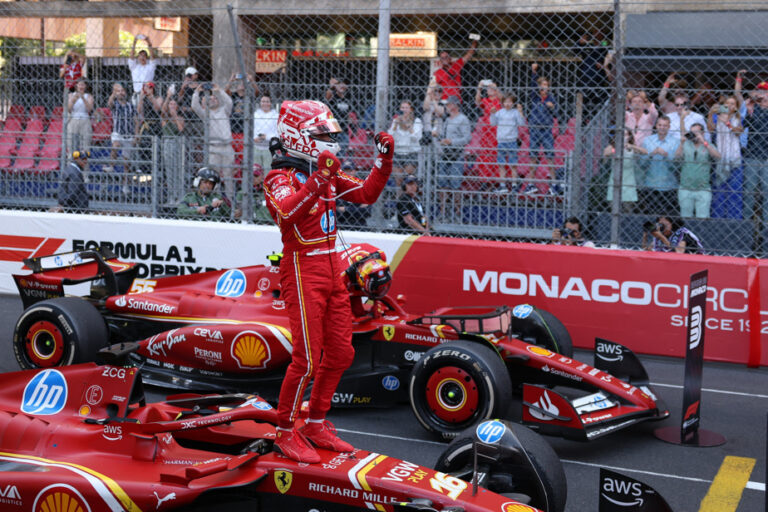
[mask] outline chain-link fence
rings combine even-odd
[[[374,159],[372,133],[390,130],[396,141],[395,171],[381,199],[372,206],[339,203],[340,228],[422,232],[445,236],[544,241],[559,237],[565,242],[634,248],[702,245],[708,253],[762,257],[768,252],[768,198],[768,82],[764,30],[768,9],[762,2],[557,2],[484,2],[466,6],[380,1],[340,12],[335,3],[322,2],[310,7],[272,1],[231,7],[222,2],[54,2],[0,2],[0,118],[0,205],[6,207],[269,223],[260,186],[271,161],[267,142],[276,132],[276,113],[282,100],[308,98],[327,102],[342,125],[341,153],[345,171],[364,178]],[[203,166],[216,170],[219,180],[212,193],[194,177]]]

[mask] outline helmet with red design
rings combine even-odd
[[[310,100],[302,100],[300,101],[284,101],[281,106],[277,127],[278,135],[284,149],[289,155],[304,159],[316,163],[318,155],[323,151],[327,150],[335,154],[339,151],[340,147],[334,135],[341,132],[340,126],[328,106],[321,102]]]
[[[348,259],[353,262],[347,269],[345,273],[348,281],[348,289],[361,291],[370,298],[380,298],[387,294],[391,285],[392,277],[390,269],[383,251],[378,250],[364,243],[365,247],[357,246],[350,248]],[[372,248],[372,253],[364,249]]]

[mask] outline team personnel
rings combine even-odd
[[[394,144],[392,137],[382,131],[374,139],[379,153],[372,171],[364,181],[343,172],[336,154],[340,147],[334,136],[341,131],[329,108],[320,101],[283,101],[278,120],[278,134],[285,155],[276,156],[264,184],[267,207],[281,231],[284,255],[280,265],[281,281],[288,312],[293,341],[292,360],[286,371],[279,398],[276,446],[285,456],[301,462],[316,463],[320,458],[313,446],[340,452],[353,450],[352,446],[337,437],[334,427],[325,417],[340,378],[353,359],[350,304],[348,292],[340,276],[346,270],[336,253],[336,200],[341,197],[350,202],[370,204],[378,198],[391,173]],[[294,427],[306,388],[313,376],[314,382],[310,397],[307,424],[299,430]]]

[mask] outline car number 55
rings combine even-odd
[[[134,279],[134,280],[130,289],[129,294],[136,294],[152,292],[157,284],[157,280],[139,279]]]

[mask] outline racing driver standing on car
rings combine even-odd
[[[283,297],[288,311],[293,345],[292,360],[286,371],[279,396],[277,428],[275,446],[286,456],[299,462],[316,463],[321,459],[313,446],[339,452],[352,451],[353,446],[337,437],[334,427],[325,417],[341,376],[353,360],[352,323],[349,295],[341,276],[345,270],[336,252],[336,199],[341,198],[354,203],[371,204],[379,197],[391,173],[394,142],[391,136],[383,132],[375,136],[378,155],[371,173],[364,181],[340,171],[340,161],[335,155],[340,147],[334,136],[341,131],[329,108],[318,101],[283,101],[279,115],[277,129],[284,154],[275,158],[264,183],[267,207],[281,231],[283,252],[280,268]],[[304,393],[314,375],[314,381],[309,401],[308,420],[300,430],[295,428]]]

